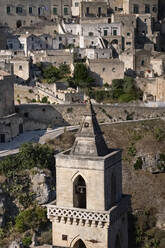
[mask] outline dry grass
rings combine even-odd
[[[65,131],[63,134],[58,137],[54,139],[50,139],[46,141],[47,144],[54,149],[59,151],[63,151],[68,149],[71,148],[74,142],[75,138],[74,136],[75,132],[73,132]]]

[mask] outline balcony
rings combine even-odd
[[[128,211],[130,203],[130,197],[127,195],[123,195],[121,201],[108,210],[106,211],[98,211],[79,208],[74,208],[60,207],[55,205],[55,203],[47,205],[47,215],[50,220],[54,222],[55,221],[59,223],[60,222],[64,224],[75,225],[87,226],[91,227],[108,228],[110,224],[112,224],[115,222]]]
[[[59,207],[55,205],[47,205],[47,212],[48,218],[52,221],[61,222],[64,224],[68,224],[72,225],[72,224],[85,226],[84,225],[95,227],[101,227],[99,228],[107,227],[109,226],[110,218],[110,216],[109,211],[96,211],[84,209],[75,208],[71,208]]]

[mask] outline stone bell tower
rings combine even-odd
[[[87,104],[87,110],[72,148],[71,149],[61,153],[56,156],[56,185],[57,198],[55,204],[48,205],[48,217],[52,222],[53,247],[95,248],[128,248],[127,216],[129,197],[122,195],[122,177],[121,150],[116,150],[108,149],[97,121],[96,116],[91,104]]]

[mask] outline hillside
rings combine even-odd
[[[165,248],[165,225],[165,211],[164,207],[165,203],[165,195],[164,191],[165,185],[165,121],[161,120],[155,120],[114,124],[101,126],[104,135],[109,148],[121,148],[123,151],[123,193],[131,195],[132,211],[129,215],[129,248]],[[0,232],[0,247],[6,248],[11,241],[16,239],[23,243],[25,248],[28,248],[35,231],[38,244],[51,243],[51,225],[46,219],[46,211],[39,206],[55,199],[55,176],[53,154],[67,149],[71,147],[74,141],[74,132],[69,132],[65,131],[63,135],[53,140],[47,140],[47,145],[26,144],[22,146],[19,154],[13,157],[10,157],[0,162],[0,189],[1,187],[0,198],[1,203],[0,214],[1,225]]]
[[[122,123],[118,124],[104,125],[101,126],[104,136],[109,148],[119,148],[123,150],[123,193],[131,195],[131,205],[133,213],[129,215],[129,248],[143,248],[147,247],[154,248],[165,248],[165,222],[165,193],[164,191],[165,185],[165,123],[162,119],[156,120]],[[47,142],[56,149],[64,150],[69,148],[73,144],[74,138],[74,134],[68,133],[67,132],[53,141]]]

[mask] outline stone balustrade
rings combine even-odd
[[[63,222],[61,223],[73,225],[72,224],[84,226],[85,225],[91,227],[95,227],[104,228],[109,226],[110,218],[110,216],[109,211],[93,211],[85,209],[69,208],[59,207],[55,205],[49,205],[47,206],[48,210],[47,215],[48,213],[48,218],[52,221]]]

